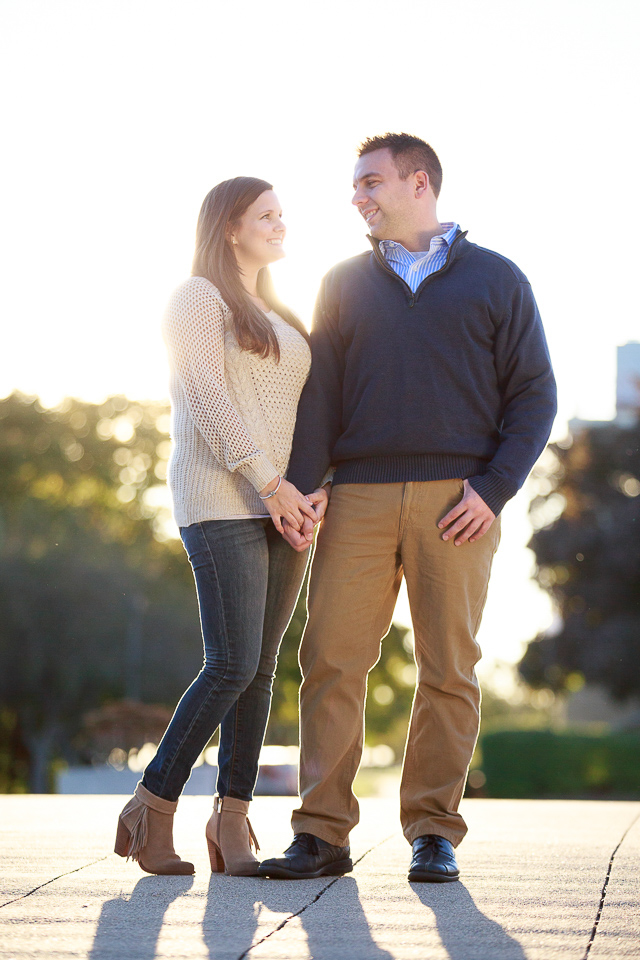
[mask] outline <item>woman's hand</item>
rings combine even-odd
[[[275,495],[263,501],[267,508],[277,530],[283,535],[282,517],[290,526],[299,532],[306,516],[313,522],[316,522],[316,512],[310,502],[310,498],[303,497],[294,485],[284,479],[277,478],[260,491],[260,496],[264,498],[280,484],[278,491]]]
[[[308,549],[313,539],[314,526],[321,522],[325,514],[328,504],[331,491],[331,483],[327,483],[324,487],[318,489],[308,496],[308,500],[314,505],[316,514],[313,523],[308,517],[304,518],[302,527],[298,530],[293,529],[285,520],[284,525],[283,537],[297,553]]]

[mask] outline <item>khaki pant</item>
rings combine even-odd
[[[437,524],[462,495],[462,480],[385,484],[344,484],[335,487],[318,537],[309,586],[309,616],[300,651],[303,680],[300,693],[301,754],[300,773],[301,807],[292,814],[294,833],[309,832],[333,844],[346,845],[350,830],[358,823],[359,809],[351,787],[361,759],[367,674],[380,657],[381,639],[389,629],[402,577],[406,577],[414,633],[418,677],[404,759],[400,796],[402,828],[408,841],[431,832],[458,844],[468,829],[458,810],[478,732],[480,694],[474,668],[481,655],[475,639],[485,602],[492,560],[499,541],[499,518],[481,540],[456,547],[452,540],[442,541]]]

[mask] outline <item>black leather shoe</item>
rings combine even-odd
[[[445,882],[454,881],[459,878],[459,869],[455,858],[453,846],[448,840],[436,835],[425,835],[415,839],[412,845],[413,854],[408,876],[409,882]]]
[[[258,876],[279,879],[301,879],[314,878],[326,875],[338,876],[353,870],[349,846],[335,846],[309,833],[295,834],[293,842],[286,851],[283,858],[272,858],[261,863],[257,869]]]

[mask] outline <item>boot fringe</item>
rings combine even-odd
[[[130,839],[127,857],[127,860],[139,861],[141,851],[146,846],[148,837],[148,805],[141,803],[132,825],[128,827],[130,834]]]
[[[148,812],[149,808],[166,815],[173,815],[177,807],[177,802],[164,800],[147,790],[140,781],[136,788],[134,796],[140,805],[135,814],[135,818],[131,825],[127,824],[131,836],[127,859],[139,862],[140,853],[147,844],[148,836]]]
[[[250,840],[250,846],[252,842],[256,852],[257,853],[260,849],[260,847],[256,836],[248,816],[247,817],[247,824],[249,832]]]

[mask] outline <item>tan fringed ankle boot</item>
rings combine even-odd
[[[260,848],[248,818],[249,802],[229,797],[222,798],[215,795],[213,813],[205,828],[212,872],[223,872],[232,876],[256,876],[259,862],[253,855],[251,849],[252,843],[256,851]]]
[[[190,875],[195,872],[193,864],[183,860],[175,853],[172,834],[174,813],[177,807],[177,802],[167,801],[149,792],[140,781],[136,788],[134,796],[126,805],[120,814],[114,851],[118,855],[137,861],[144,871],[151,874],[166,875]]]

